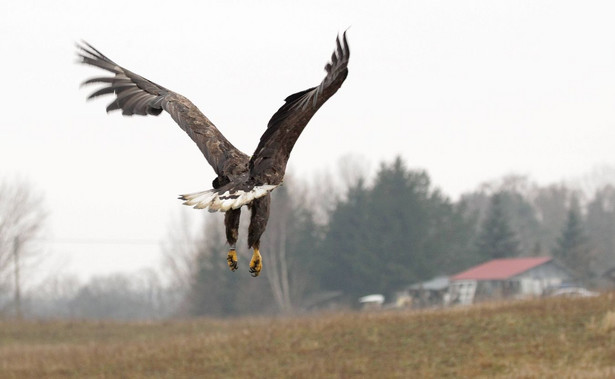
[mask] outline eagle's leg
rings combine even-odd
[[[259,275],[262,269],[262,258],[259,251],[259,247],[254,245],[253,250],[253,254],[249,267],[249,271],[253,277],[255,277]]]
[[[227,261],[228,265],[231,270],[232,271],[236,271],[238,267],[238,260],[236,251],[236,247],[234,245],[229,248],[229,250],[227,256]]]
[[[256,199],[252,202],[250,207],[251,211],[251,218],[248,232],[248,246],[253,249],[253,255],[250,262],[249,271],[252,275],[254,277],[258,276],[262,269],[262,258],[259,251],[260,245],[260,238],[265,230],[269,216],[270,204],[271,199],[269,194],[268,194],[260,198]]]
[[[227,262],[229,267],[231,271],[235,271],[238,267],[238,260],[236,250],[236,244],[238,237],[238,230],[241,210],[240,209],[230,210],[225,213],[225,221],[226,237],[230,247],[227,256]]]

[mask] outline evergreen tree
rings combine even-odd
[[[590,263],[591,259],[588,238],[584,230],[583,221],[576,202],[569,208],[567,219],[557,243],[557,247],[554,251],[554,255],[561,260],[564,264],[575,272],[580,278],[587,279],[590,275]]]
[[[519,243],[519,254],[524,255],[540,255],[556,244],[557,239],[561,232],[561,227],[565,222],[570,201],[576,195],[576,191],[561,184],[541,187],[524,177],[509,176],[482,184],[477,191],[461,195],[460,203],[465,203],[468,215],[476,217],[478,231],[484,225],[490,208],[491,199],[494,194],[498,194],[502,196],[503,209],[510,229],[513,230]],[[537,249],[539,247],[544,250]]]
[[[477,244],[480,254],[486,259],[493,259],[519,256],[520,251],[519,246],[519,242],[514,232],[511,228],[508,216],[505,211],[504,204],[504,196],[501,192],[492,195],[487,215],[482,225]]]
[[[342,290],[347,294],[355,297],[371,293],[383,293],[387,295],[417,281],[425,280],[442,273],[449,273],[458,268],[461,260],[471,254],[472,228],[463,215],[449,200],[438,191],[432,189],[429,177],[424,171],[409,171],[398,157],[393,163],[382,165],[371,188],[366,188],[361,179],[349,189],[347,200],[339,202],[332,213],[320,254],[328,264],[322,275],[323,287],[332,290]]]
[[[445,275],[455,273],[482,262],[482,259],[475,248],[476,232],[476,215],[468,212],[466,203],[462,201],[455,203],[450,202],[447,198],[443,198],[438,207],[435,207],[433,220],[434,224],[430,230],[437,232],[430,240],[429,250],[435,252],[432,257],[436,273]]]

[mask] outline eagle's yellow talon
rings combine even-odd
[[[249,271],[252,275],[254,277],[258,276],[260,273],[262,269],[262,258],[260,254],[258,249],[255,248],[253,254],[249,267]]]
[[[238,266],[238,262],[236,250],[234,249],[230,249],[227,256],[227,261],[229,268],[233,271],[237,270]]]

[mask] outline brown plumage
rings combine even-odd
[[[186,98],[118,65],[86,42],[77,46],[81,63],[95,66],[115,74],[111,77],[98,77],[87,80],[83,84],[100,83],[103,87],[91,94],[88,99],[108,94],[115,94],[115,99],[107,106],[107,112],[120,109],[123,115],[159,115],[164,109],[197,145],[217,175],[213,182],[213,189],[197,193],[180,196],[184,204],[211,211],[224,211],[227,242],[231,248],[229,252],[229,266],[234,270],[237,266],[235,251],[241,206],[247,205],[252,211],[248,240],[249,247],[254,249],[254,256],[249,268],[254,276],[258,276],[261,266],[261,259],[258,253],[260,238],[265,229],[269,215],[270,199],[269,193],[283,182],[287,162],[293,147],[306,125],[319,108],[340,88],[348,73],[347,65],[350,53],[345,33],[336,39],[336,47],[329,62],[325,67],[327,74],[318,86],[293,94],[285,99],[285,104],[273,115],[254,153],[251,158],[232,145],[206,116]]]

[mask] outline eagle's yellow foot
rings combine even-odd
[[[262,269],[262,258],[260,254],[258,249],[255,248],[253,254],[249,267],[249,271],[253,277],[255,277],[259,275]]]
[[[227,257],[227,261],[229,268],[233,271],[237,270],[238,266],[238,262],[236,250],[233,248],[229,250]]]

